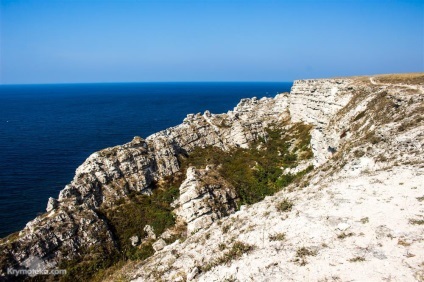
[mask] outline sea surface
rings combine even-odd
[[[49,197],[57,198],[60,190],[72,180],[76,169],[92,153],[104,148],[130,142],[134,136],[146,137],[158,131],[180,124],[187,114],[209,110],[213,113],[222,113],[233,109],[241,98],[260,97],[272,97],[279,93],[289,91],[293,83],[243,83],[208,83],[123,83],[32,85],[0,85],[0,238],[22,229],[28,221],[44,211]]]

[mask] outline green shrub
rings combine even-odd
[[[344,232],[340,234],[336,237],[339,239],[344,239],[348,237],[350,237],[354,235],[354,233],[350,232],[351,233],[346,233]]]
[[[424,225],[424,219],[410,219],[409,222],[410,224],[417,225]]]
[[[146,225],[152,226],[156,235],[159,235],[167,229],[175,224],[175,219],[172,213],[173,208],[170,205],[174,198],[178,197],[179,190],[177,186],[172,186],[167,189],[156,189],[151,196],[131,194],[125,204],[112,208],[104,210],[102,212],[115,236],[118,240],[119,248],[124,255],[124,259],[138,259],[144,257],[147,251],[140,253],[136,251],[137,248],[131,245],[130,238],[135,235],[142,238],[147,235],[143,230]]]

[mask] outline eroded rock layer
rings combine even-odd
[[[190,114],[180,125],[154,134],[145,139],[137,137],[127,144],[102,150],[91,155],[76,171],[75,177],[60,193],[58,199],[49,199],[46,213],[34,219],[20,232],[2,240],[0,263],[3,276],[8,267],[24,267],[30,258],[37,257],[49,268],[85,255],[93,255],[94,249],[106,256],[121,247],[103,210],[114,210],[118,204],[135,195],[155,193],[154,189],[164,178],[177,174],[181,168],[180,160],[198,148],[216,147],[226,151],[236,148],[248,148],[254,141],[267,138],[267,128],[279,124],[303,122],[312,127],[310,142],[316,170],[287,189],[255,205],[239,207],[234,187],[212,167],[201,169],[189,168],[180,188],[180,196],[175,202],[177,221],[187,224],[187,240],[166,245],[173,233],[166,230],[153,245],[154,256],[118,273],[111,279],[137,279],[141,281],[157,281],[158,277],[166,281],[197,280],[201,281],[242,280],[256,279],[262,281],[339,279],[376,280],[392,279],[406,281],[423,278],[423,203],[424,99],[422,78],[418,75],[413,84],[392,81],[390,77],[307,80],[296,81],[290,94],[279,94],[275,98],[243,99],[233,110],[225,114]],[[297,167],[284,167],[282,171],[297,172],[310,165],[304,161]],[[138,236],[133,236],[130,243],[136,246],[140,241]],[[362,261],[371,261],[372,268],[361,265]],[[361,271],[354,271],[353,263],[359,265]],[[386,270],[381,273],[374,271],[379,268]],[[150,236],[147,240],[155,240],[156,236]],[[290,147],[297,148],[294,140]]]

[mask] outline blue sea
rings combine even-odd
[[[181,123],[187,114],[209,110],[213,113],[222,113],[233,109],[241,98],[258,97],[272,97],[279,93],[289,91],[293,83],[247,83],[119,83],[85,84],[29,85],[0,85],[0,238],[22,229],[28,221],[44,211],[49,197],[57,197],[60,190],[72,180],[76,169],[90,154],[101,149],[131,141],[134,136],[146,137],[153,133]]]

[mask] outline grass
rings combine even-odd
[[[239,205],[256,203],[280,190],[313,169],[313,165],[296,174],[290,174],[282,175],[282,167],[294,167],[301,161],[313,157],[310,142],[310,134],[311,126],[298,123],[286,129],[277,128],[267,129],[267,136],[252,143],[249,149],[238,148],[228,151],[223,151],[215,147],[197,148],[188,155],[179,155],[181,171],[175,175],[167,178],[155,187],[151,196],[142,195],[134,193],[109,208],[101,208],[97,212],[107,223],[116,242],[116,250],[93,250],[89,249],[82,251],[81,257],[70,261],[63,261],[60,267],[68,270],[67,275],[61,277],[61,281],[89,281],[95,275],[99,281],[117,265],[129,260],[144,260],[153,254],[152,241],[144,241],[140,246],[132,247],[130,239],[134,234],[143,239],[146,235],[143,229],[145,225],[151,225],[157,236],[167,229],[175,225],[175,219],[170,205],[179,194],[179,188],[186,170],[190,165],[201,169],[208,165],[215,165],[222,176],[235,187],[239,199]],[[216,265],[228,262],[251,250],[252,246],[237,241],[227,253],[212,263]],[[288,201],[281,210],[287,211],[291,209],[292,204]],[[106,155],[115,153],[115,149],[101,152]],[[226,225],[222,228],[223,233],[227,233],[230,227]],[[278,235],[275,240],[283,239],[282,235]]]
[[[351,233],[346,233],[344,232],[340,234],[336,237],[339,239],[343,239],[342,240],[348,237],[350,237],[354,235],[354,233],[350,232]]]
[[[295,262],[297,262],[302,266],[306,265],[307,263],[306,257],[311,256],[316,256],[317,254],[317,252],[313,251],[310,249],[305,247],[301,247],[296,250],[296,257]]]
[[[369,218],[367,217],[363,217],[365,218],[361,218],[360,221],[362,224],[365,224],[369,222]]]
[[[160,235],[164,231],[175,224],[174,216],[172,213],[173,208],[170,205],[179,193],[178,185],[169,180],[167,184],[174,184],[167,187],[157,187],[151,196],[130,194],[126,200],[119,201],[119,205],[110,208],[98,210],[98,214],[107,221],[109,227],[117,243],[115,250],[94,250],[90,249],[83,251],[81,257],[73,260],[61,262],[60,268],[67,269],[67,274],[59,279],[62,281],[90,281],[95,276],[99,281],[102,280],[102,273],[105,275],[110,272],[109,268],[114,268],[115,265],[130,260],[143,260],[154,254],[152,246],[152,241],[147,240],[140,245],[135,247],[131,245],[130,237],[136,235],[143,239],[147,235],[143,229],[147,225],[151,225],[156,235]]]
[[[410,224],[417,225],[424,225],[424,220],[422,219],[410,219],[409,222]]]
[[[244,253],[248,253],[255,248],[251,245],[244,243],[240,241],[236,241],[232,246],[230,250],[223,255],[210,263],[206,264],[205,266],[201,267],[201,272],[206,272],[213,268],[213,267],[224,264],[227,264],[233,260],[240,258]]]
[[[291,211],[292,208],[294,204],[286,198],[285,199],[276,205],[276,207],[277,211],[282,212],[286,212]]]
[[[228,232],[230,228],[230,225],[226,225],[222,227],[222,233],[224,233],[224,234]]]
[[[221,251],[225,250],[227,247],[228,246],[224,243],[220,243],[218,246],[218,249]]]
[[[349,258],[349,262],[361,262],[365,261],[365,258],[363,257],[358,256],[350,259]]]
[[[159,235],[167,229],[175,224],[174,216],[172,213],[173,208],[170,205],[174,198],[178,197],[179,191],[178,186],[172,186],[167,189],[157,189],[151,196],[141,195],[131,195],[125,203],[115,208],[101,211],[103,215],[107,218],[110,228],[113,232],[119,244],[119,248],[125,259],[142,259],[146,257],[145,252],[140,252],[137,248],[132,246],[130,242],[130,238],[135,235],[143,239],[147,235],[143,229],[147,225],[152,226],[156,235]]]
[[[409,246],[412,244],[410,243],[409,243],[406,241],[402,239],[398,239],[398,245],[401,245],[407,247],[405,246]]]
[[[424,84],[424,73],[408,73],[406,74],[398,74],[384,75],[378,76],[376,77],[376,81],[382,83],[405,84],[413,84],[415,85],[420,84]]]
[[[355,119],[354,117],[353,121],[357,121],[365,116],[366,112],[367,111],[363,111],[361,112],[355,116]]]
[[[283,241],[285,238],[286,237],[285,233],[284,233],[280,232],[282,233],[277,233],[270,235],[269,236],[270,241]]]
[[[235,187],[237,193],[240,199],[240,205],[249,205],[263,200],[267,195],[271,195],[280,190],[313,169],[313,165],[296,174],[282,174],[282,167],[294,167],[302,160],[312,158],[312,151],[310,145],[310,126],[298,123],[286,130],[276,128],[267,130],[267,138],[262,138],[251,145],[249,149],[238,148],[228,151],[223,151],[217,147],[197,148],[187,156],[180,156],[182,171],[186,170],[189,166],[193,166],[197,168],[203,168],[207,165],[213,165],[218,168],[220,174]],[[289,149],[293,146],[293,150]]]
[[[315,256],[316,254],[317,253],[305,247],[302,247],[298,249],[297,248],[296,255],[298,257]]]

